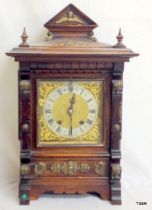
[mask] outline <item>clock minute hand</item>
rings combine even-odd
[[[70,100],[70,106],[68,110],[68,113],[70,117],[70,125],[71,123],[70,130],[70,135],[72,135],[72,121],[73,107],[74,103],[76,102],[75,97],[75,92]]]
[[[70,102],[70,106],[68,110],[69,115],[72,115],[73,113],[73,106],[76,101],[75,98],[75,92],[72,97],[69,102]]]

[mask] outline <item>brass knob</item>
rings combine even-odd
[[[112,171],[112,178],[117,179],[119,179],[121,175],[121,168],[120,164],[116,163],[115,163],[111,165]]]
[[[30,172],[30,165],[26,164],[24,164],[20,166],[20,171],[21,175],[28,175]]]
[[[123,84],[122,85],[122,80],[113,80],[112,84],[113,82],[113,90],[115,94],[119,94],[122,90]]]
[[[25,124],[22,124],[21,128],[22,132],[26,133],[29,132],[29,125],[27,123],[23,123]]]
[[[29,91],[30,89],[30,81],[28,80],[22,80],[19,82],[20,90],[26,91]]]
[[[118,124],[114,124],[113,127],[113,131],[117,131],[116,132],[120,131],[120,125]]]

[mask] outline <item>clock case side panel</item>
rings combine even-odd
[[[116,205],[121,204],[121,167],[120,163],[121,157],[121,150],[120,146],[121,137],[122,117],[122,99],[123,81],[123,77],[124,63],[115,63],[113,68],[112,79],[112,87],[111,93],[112,91],[111,102],[111,135],[110,139],[111,145],[111,203]]]
[[[18,93],[19,99],[18,104],[19,112],[19,117],[18,128],[20,144],[20,173],[19,194],[19,198],[20,204],[26,205],[29,204],[30,200],[30,195],[31,191],[30,184],[30,178],[25,175],[30,172],[31,156],[31,108],[30,110],[31,104],[31,91],[30,74],[30,70],[29,66],[30,66],[28,62],[20,62],[19,64],[18,79]]]
[[[40,70],[42,69],[38,70],[31,71],[32,96],[32,115],[31,113],[32,119],[32,149],[34,154],[36,155],[40,154],[43,156],[49,156],[54,153],[54,148],[56,152],[57,157],[59,155],[77,155],[84,155],[84,150],[86,155],[94,155],[109,156],[109,141],[110,135],[109,137],[110,125],[110,93],[111,75],[111,71],[105,70],[100,72],[96,71],[92,73],[88,71],[84,73],[84,71],[80,70],[75,71],[75,72],[60,70],[48,71],[50,70]],[[100,79],[104,79],[105,81],[105,88],[104,92],[105,92],[104,98],[105,96],[104,113],[104,138],[105,146],[97,146],[93,145],[89,146],[88,145],[84,146],[80,146],[78,145],[74,146],[68,145],[57,146],[53,145],[45,147],[37,147],[36,142],[36,80],[39,79],[49,79],[56,80],[54,79],[63,80],[68,80],[73,79],[73,78],[77,80],[88,79],[95,79],[99,80]]]

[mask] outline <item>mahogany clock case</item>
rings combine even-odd
[[[124,63],[129,61],[130,58],[138,55],[124,45],[122,41],[123,37],[120,29],[117,39],[117,43],[113,46],[98,42],[93,35],[93,29],[97,27],[97,24],[73,5],[70,4],[44,25],[48,30],[48,37],[45,41],[38,44],[28,44],[27,40],[28,36],[24,28],[22,36],[22,43],[17,47],[6,54],[13,57],[19,62],[19,67],[18,76],[19,84],[18,88],[19,92],[19,137],[21,146],[20,157],[21,162],[20,169],[19,200],[21,204],[29,204],[30,200],[36,200],[42,193],[78,193],[82,194],[87,193],[95,193],[105,200],[110,200],[112,204],[121,204],[121,168],[120,164],[121,154],[120,148],[121,132],[122,81],[124,67]],[[90,134],[94,127],[91,127],[89,131],[84,134],[85,138],[80,138],[78,142],[78,137],[69,139],[63,138],[59,135],[56,141],[54,141],[56,137],[50,137],[53,130],[45,130],[41,123],[38,125],[39,114],[38,109],[39,98],[37,84],[38,80],[43,81],[49,81],[49,85],[56,81],[62,82],[66,81],[82,82],[102,81],[103,85],[103,90],[101,96],[102,105],[98,112],[98,118],[102,125],[99,130],[100,137],[97,142],[96,132],[95,130]],[[44,144],[39,143],[38,138],[39,134],[43,140],[50,143]]]

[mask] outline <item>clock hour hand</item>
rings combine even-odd
[[[76,101],[75,98],[75,92],[70,100],[70,104],[71,104],[70,108],[73,109],[73,106]]]

